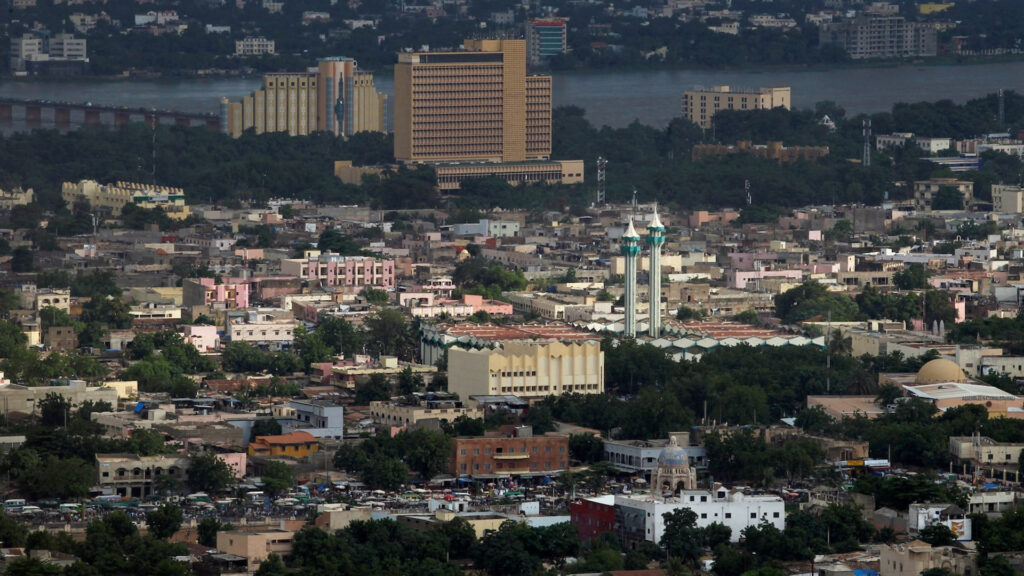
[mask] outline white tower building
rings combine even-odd
[[[645,241],[649,247],[649,328],[648,333],[651,338],[656,338],[660,337],[661,319],[661,255],[662,247],[665,241],[664,233],[665,229],[661,222],[655,209],[653,216],[647,227],[648,233]]]
[[[636,231],[631,217],[627,230],[622,237],[621,251],[625,259],[624,330],[624,336],[632,338],[636,337],[637,287],[637,269],[638,259],[641,251],[639,235]]]

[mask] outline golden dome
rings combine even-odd
[[[930,361],[923,365],[917,374],[915,380],[915,384],[919,385],[954,382],[961,383],[967,383],[968,379],[959,366],[955,362],[941,358]]]

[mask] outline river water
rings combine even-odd
[[[593,124],[622,127],[636,120],[645,124],[662,127],[679,114],[682,91],[697,86],[728,85],[736,87],[791,86],[794,107],[807,108],[819,101],[833,100],[851,113],[888,111],[894,103],[950,99],[959,103],[994,92],[1001,88],[1024,92],[1024,61],[986,64],[928,66],[907,65],[869,68],[795,69],[760,71],[664,70],[558,73],[554,75],[554,102],[556,106],[575,105],[584,108]],[[217,112],[220,97],[238,99],[259,87],[260,78],[226,78],[218,79],[103,81],[91,80],[28,81],[10,79],[0,80],[0,97],[64,101],[200,112]],[[377,76],[378,90],[393,94],[393,82],[390,76]]]

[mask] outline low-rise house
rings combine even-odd
[[[285,457],[301,459],[319,451],[319,444],[317,438],[305,431],[296,431],[288,434],[264,436],[257,436],[249,445],[247,453],[251,456],[276,457]]]

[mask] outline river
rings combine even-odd
[[[554,102],[556,106],[575,105],[584,108],[593,124],[622,127],[636,120],[645,124],[662,127],[679,114],[682,91],[697,86],[728,85],[736,87],[791,86],[794,107],[805,108],[825,99],[834,101],[851,113],[888,111],[894,103],[950,99],[958,103],[996,91],[1001,88],[1024,92],[1024,62],[1012,62],[962,65],[908,65],[881,67],[754,71],[674,70],[617,71],[554,74]],[[67,101],[203,112],[217,112],[220,97],[237,99],[259,87],[260,78],[216,78],[212,79],[105,81],[99,80],[61,80],[31,81],[8,79],[0,81],[0,97]],[[393,82],[390,76],[377,76],[376,83],[379,89],[392,94]]]

